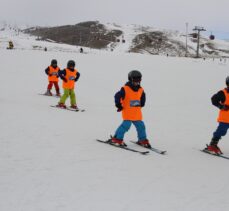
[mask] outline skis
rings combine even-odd
[[[222,155],[224,154],[213,154],[207,150],[203,149],[204,150],[200,150],[200,151],[208,154],[211,155],[218,157],[225,158],[223,159],[228,159],[229,161],[229,157],[227,156]]]
[[[51,107],[55,107],[56,108],[70,111],[79,112],[83,112],[86,110],[84,109],[78,109],[80,108],[75,109],[70,107],[65,107],[67,108],[60,107],[57,105],[53,106],[55,105],[51,105]]]
[[[148,151],[140,151],[130,148],[127,146],[120,146],[112,144],[109,140],[105,141],[97,139],[96,140],[102,143],[110,144],[110,145],[120,148],[134,152],[140,153],[143,154],[147,154],[150,152]],[[161,150],[156,148],[150,147],[152,148],[148,148],[140,145],[136,142],[134,141],[129,141],[137,145],[152,151],[157,153],[160,154],[164,155],[166,152],[165,150]],[[112,139],[112,136],[111,137]]]
[[[137,144],[137,145],[150,150],[159,154],[165,155],[164,154],[167,152],[165,150],[161,150],[153,147],[149,148],[143,146],[134,141],[129,141],[135,144]]]
[[[139,153],[143,155],[145,155],[149,153],[149,151],[140,151],[130,148],[126,146],[120,146],[112,144],[109,140],[105,141],[98,139],[95,140],[101,143],[108,144],[115,147],[129,151]]]

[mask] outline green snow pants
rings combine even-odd
[[[70,95],[70,101],[71,105],[76,105],[76,98],[75,94],[74,89],[64,89],[64,93],[61,97],[59,103],[61,103],[65,104],[65,102]]]

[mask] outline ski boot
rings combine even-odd
[[[109,140],[110,144],[118,146],[125,147],[127,146],[123,140],[122,139],[118,139],[114,137],[113,137]]]
[[[58,97],[62,96],[61,95],[60,92],[57,92],[56,95]]]
[[[216,145],[207,145],[207,147],[203,150],[207,151],[212,154],[218,155],[223,154],[220,148]]]
[[[58,107],[65,109],[67,108],[65,104],[64,103],[60,103],[60,101],[57,106]]]
[[[210,143],[210,145],[206,145],[208,146],[204,149],[207,151],[212,154],[216,154],[220,155],[218,154],[223,154],[219,147],[217,146],[220,139],[221,138],[215,137],[213,137]]]
[[[50,96],[52,96],[51,90],[47,89],[46,93],[45,94],[45,95]]]
[[[149,139],[144,139],[146,140],[139,140],[137,143],[137,144],[142,146],[146,148],[151,148],[151,146],[148,140]]]
[[[77,110],[78,110],[78,108],[76,104],[75,105],[71,105],[70,108]]]

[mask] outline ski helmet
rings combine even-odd
[[[226,81],[226,85],[229,86],[229,76],[227,76]]]
[[[75,65],[75,61],[71,60],[69,60],[67,64],[67,66],[68,68],[73,67],[74,69]]]
[[[139,81],[137,82],[141,81],[142,75],[138,70],[131,70],[133,71],[129,72],[128,76],[128,80],[132,82],[133,81]]]
[[[56,59],[52,59],[51,64],[52,65],[57,65],[57,60]]]

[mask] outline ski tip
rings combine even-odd
[[[72,111],[79,112],[85,112],[85,109],[76,109]]]
[[[50,105],[50,107],[54,107],[63,109],[67,109],[62,107],[61,107],[58,105]]]
[[[79,112],[85,112],[85,109],[77,108],[72,108],[68,106],[67,105],[67,109],[72,111]]]
[[[85,112],[85,109],[74,109],[70,107],[66,106],[66,108],[61,107],[58,105],[50,105],[50,107],[61,108],[59,109],[67,110],[75,112]]]
[[[46,96],[49,97],[53,97],[60,98],[60,96],[56,95],[50,95],[43,93],[38,93],[38,95]]]

